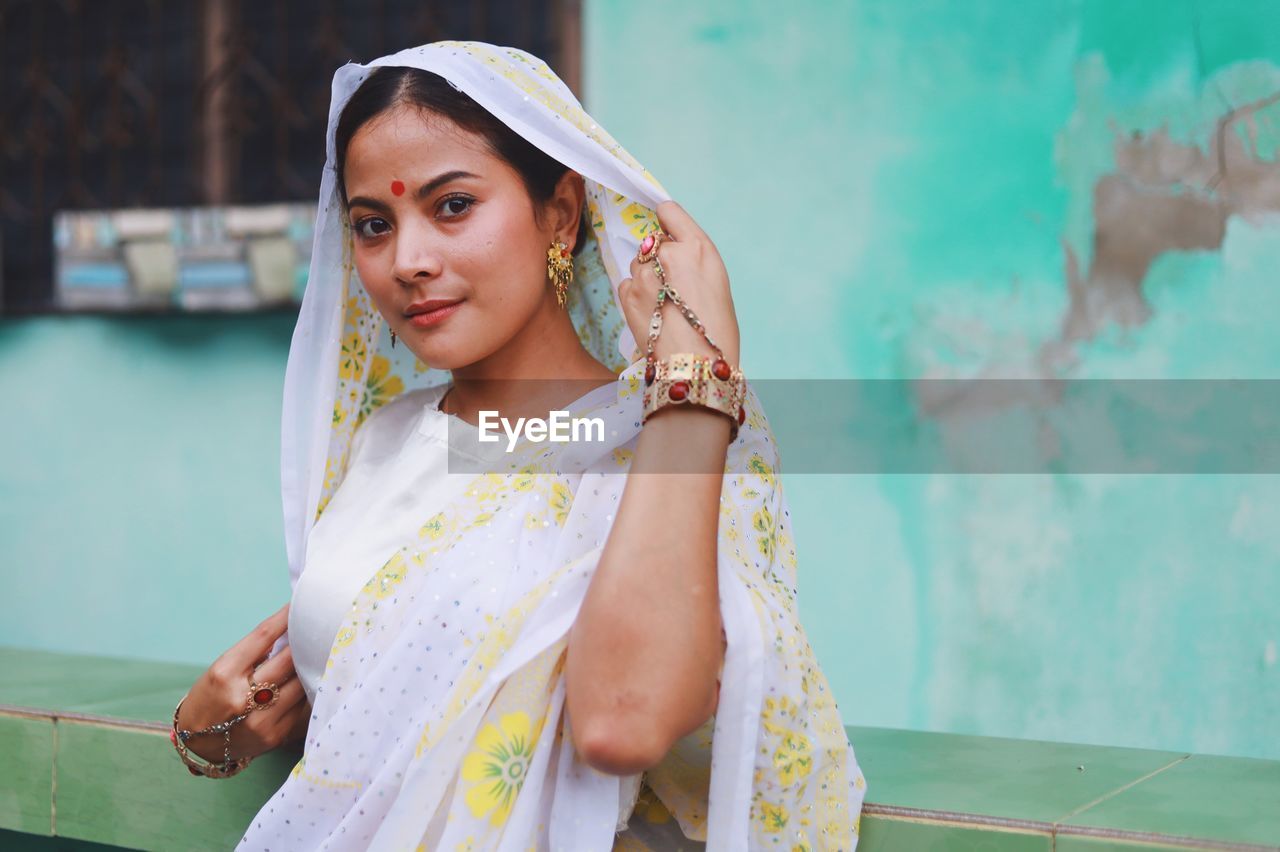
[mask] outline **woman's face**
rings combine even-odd
[[[555,299],[546,274],[546,251],[557,235],[572,247],[572,239],[548,217],[542,226],[535,220],[533,204],[518,173],[487,149],[484,139],[437,115],[402,105],[373,118],[352,135],[344,166],[356,268],[374,304],[402,341],[428,366],[450,370],[480,361],[500,349]],[[431,299],[458,303],[437,317],[419,313]]]

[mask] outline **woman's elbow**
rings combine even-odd
[[[680,738],[698,728],[718,710],[719,686],[717,682],[708,693],[699,710],[691,706],[682,707],[668,719],[659,712],[643,719],[626,714],[607,715],[589,714],[585,721],[571,724],[574,746],[584,762],[601,772],[625,776],[648,770],[662,761],[670,747]]]
[[[661,762],[669,746],[660,733],[649,726],[624,719],[595,718],[587,720],[580,724],[571,724],[574,746],[582,760],[596,770],[609,774],[623,776],[632,775],[649,769]]]

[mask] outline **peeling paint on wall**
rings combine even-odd
[[[762,3],[601,2],[586,5],[588,107],[651,169],[710,233],[729,265],[743,337],[744,370],[755,377],[1043,379],[1031,397],[917,396],[913,406],[882,413],[905,434],[982,428],[981,416],[1027,417],[1026,435],[1038,439],[1029,407],[1052,404],[1053,379],[1277,378],[1280,373],[1277,176],[1280,9],[1267,0],[1168,1],[1058,0],[1029,6],[1010,0],[861,0],[855,3],[792,3],[784,16]],[[786,477],[798,545],[801,613],[849,722],[1279,758],[1280,668],[1269,649],[1280,639],[1280,482],[1276,476],[1061,475]],[[651,52],[654,21],[660,21],[663,60],[640,72],[616,57]],[[1121,419],[1100,417],[1106,439],[1141,448],[1143,438]],[[663,93],[658,116],[633,108],[655,90]],[[1047,436],[1042,453],[1070,453]]]
[[[1060,338],[1062,344],[1094,337],[1106,323],[1137,326],[1149,320],[1152,306],[1143,294],[1143,284],[1153,263],[1167,252],[1221,249],[1228,219],[1236,215],[1256,224],[1271,214],[1280,214],[1280,166],[1263,147],[1280,140],[1280,68],[1262,63],[1278,90],[1228,111],[1217,120],[1204,143],[1174,141],[1166,124],[1149,133],[1137,128],[1124,132],[1113,125],[1115,169],[1097,181],[1093,193],[1092,257],[1087,274],[1081,275],[1080,260],[1065,239],[1066,277],[1070,299]]]

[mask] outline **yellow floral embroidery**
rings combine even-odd
[[[426,521],[419,531],[419,537],[428,537],[434,540],[438,540],[444,536],[449,530],[450,525],[447,520],[444,511],[434,515]]]
[[[402,552],[397,552],[383,565],[365,585],[364,590],[378,599],[383,599],[389,596],[404,579],[407,568],[404,557]]]
[[[619,466],[626,466],[634,457],[634,453],[629,450],[619,448],[612,451],[612,454],[615,461]]]
[[[619,395],[623,398],[632,396],[641,391],[641,384],[642,374],[638,371],[628,376],[622,389]]]
[[[622,221],[629,226],[631,232],[636,239],[642,239],[647,235],[658,230],[659,224],[654,211],[638,202],[634,202],[620,211]]]
[[[479,502],[490,501],[496,499],[502,491],[506,483],[501,475],[494,473],[488,473],[478,479],[471,489],[466,492],[467,496],[473,497]]]
[[[465,800],[473,815],[478,818],[489,816],[491,826],[500,826],[506,822],[521,788],[542,727],[541,721],[535,730],[527,713],[519,711],[502,715],[497,726],[487,722],[477,736],[473,749],[462,765],[462,779],[475,783],[466,794]]]
[[[598,231],[604,227],[604,223],[599,206],[594,197],[588,194],[587,205],[588,217],[592,228]]]
[[[344,317],[349,325],[355,325],[364,313],[358,294],[350,296],[346,301]]]
[[[346,412],[338,401],[335,401],[332,422],[333,425],[339,425],[344,421]]]
[[[789,698],[784,696],[778,699],[768,698],[765,702],[765,708],[761,716],[766,728],[770,725],[777,725],[779,720],[789,721],[798,717],[799,709],[798,705]]]
[[[527,465],[519,470],[513,482],[513,489],[517,491],[529,491],[536,485],[537,481],[538,469],[536,465]]]
[[[360,368],[366,356],[366,347],[363,339],[358,332],[353,331],[343,340],[340,357],[340,377],[348,380],[356,378],[359,373]]]
[[[753,453],[748,461],[747,466],[749,471],[759,476],[764,486],[768,488],[773,488],[775,484],[774,472],[762,456],[758,453]]]
[[[776,542],[775,534],[776,530],[774,519],[767,507],[763,507],[753,514],[753,527],[759,533],[758,540],[758,547],[762,555],[768,559],[772,559]]]
[[[807,737],[793,730],[786,730],[780,733],[781,741],[773,756],[775,766],[778,770],[778,777],[781,784],[786,787],[808,775],[812,766],[811,745]]]
[[[291,776],[315,785],[333,789],[342,788],[351,788],[358,789],[363,786],[362,782],[355,780],[345,780],[332,778],[328,775],[318,776],[306,771],[305,767],[306,759],[305,755],[298,762],[291,771]]]
[[[794,583],[794,575],[797,568],[797,558],[793,540],[789,534],[780,531],[777,542],[782,552],[782,564],[792,573],[792,580]]]
[[[792,727],[800,718],[799,707],[786,696],[779,699],[766,699],[764,711],[761,716],[763,727],[778,740],[772,758],[780,783],[784,788],[802,780],[810,773],[813,765],[813,748],[809,738]]]
[[[555,522],[562,527],[567,520],[573,496],[568,487],[561,482],[556,482],[552,487],[552,492],[549,503]]]
[[[347,647],[353,642],[356,637],[356,629],[352,626],[344,625],[338,632],[333,643],[331,651]]]
[[[384,356],[378,355],[374,357],[370,369],[360,413],[361,420],[405,390],[401,377],[390,374],[390,360]]]
[[[474,520],[463,529],[466,530],[488,525],[496,514],[496,511],[485,511],[476,516]]]
[[[763,802],[761,806],[760,818],[765,832],[772,833],[780,832],[786,827],[789,816],[788,812],[784,806]]]
[[[332,457],[326,461],[326,470],[324,480],[322,486],[322,493],[317,506],[316,519],[320,517],[327,505],[337,484],[337,471]]]

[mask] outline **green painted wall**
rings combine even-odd
[[[1068,245],[1082,290],[1093,292],[1094,189],[1110,173],[1165,163],[1152,180],[1163,203],[1177,204],[1178,169],[1193,169],[1223,111],[1280,90],[1280,15],[1267,0],[1048,3],[1030,18],[1023,3],[1003,2],[727,2],[629,4],[596,0],[584,9],[586,106],[707,228],[730,266],[743,334],[744,367],[753,379],[1006,375],[1150,378],[1274,377],[1280,370],[1273,271],[1280,260],[1280,212],[1257,181],[1223,184],[1216,197],[1231,208],[1219,246],[1161,253],[1138,283],[1151,315],[1124,329],[1114,319],[1125,307],[1100,296],[1101,315],[1078,318],[1088,334],[1069,339]],[[803,616],[847,722],[1280,758],[1273,720],[1280,717],[1280,484],[1275,476],[786,476],[801,560]],[[0,327],[0,513],[0,644],[208,663],[288,597],[277,484],[280,393],[292,318],[284,314],[253,317],[2,319]],[[1280,121],[1273,108],[1254,121],[1264,178]],[[963,425],[922,417],[906,425],[945,434]],[[1115,132],[1157,140],[1116,153]]]
[[[253,316],[108,318],[79,316],[0,320],[0,398],[7,416],[0,417],[0,558],[5,586],[0,601],[0,645],[190,662],[210,662],[289,598],[279,491],[279,424],[284,366],[295,317],[285,313]]]
[[[1272,378],[1280,376],[1280,294],[1272,274],[1280,260],[1280,193],[1260,191],[1250,173],[1275,179],[1280,108],[1256,115],[1258,163],[1232,163],[1237,182],[1208,195],[1231,210],[1220,246],[1162,253],[1128,292],[1145,293],[1151,315],[1122,329],[1127,303],[1110,297],[1099,274],[1080,284],[1101,310],[1071,326],[1066,245],[1084,278],[1092,257],[1095,186],[1122,165],[1137,173],[1165,211],[1179,202],[1178,180],[1195,183],[1193,149],[1206,159],[1216,120],[1230,109],[1280,91],[1280,10],[1266,0],[1052,2],[897,0],[635,4],[598,0],[587,3],[586,105],[711,233],[730,269],[743,336],[744,369],[751,378],[1079,377],[1084,378]],[[786,475],[800,556],[801,612],[848,723],[1280,757],[1280,663],[1280,485],[1274,475],[908,475],[818,476]],[[1151,140],[1163,123],[1170,128],[1164,155],[1139,145],[1116,158],[1115,135],[1140,130]],[[909,415],[903,429],[956,435],[964,424]],[[1134,242],[1123,216],[1100,224],[1111,246]]]

